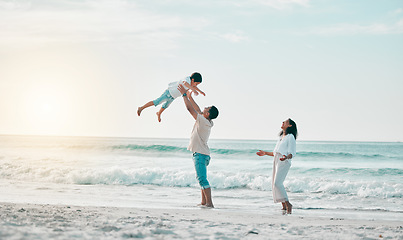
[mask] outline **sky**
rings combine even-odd
[[[224,0],[220,1],[162,0],[155,1],[147,0],[0,0],[0,134],[166,138],[189,138],[194,122],[180,97],[162,114],[162,122],[158,123],[156,113],[160,107],[146,108],[139,118],[136,112],[138,107],[157,98],[166,90],[168,83],[180,80],[194,72],[201,72],[204,81],[198,86],[207,96],[195,96],[195,101],[202,107],[214,105],[221,111],[210,134],[213,139],[276,139],[283,121],[290,117],[296,122],[301,140],[335,141],[403,141],[403,0]]]

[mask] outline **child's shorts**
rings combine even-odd
[[[153,101],[154,106],[156,106],[162,103],[163,102],[165,102],[163,106],[161,107],[165,109],[169,107],[169,106],[174,100],[174,99],[169,92],[169,90],[166,90],[161,96]]]

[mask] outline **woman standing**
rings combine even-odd
[[[296,139],[298,134],[297,127],[295,122],[289,118],[283,122],[281,128],[282,130],[279,135],[280,137],[273,151],[274,152],[267,152],[260,150],[255,154],[262,156],[266,155],[270,156],[274,156],[273,166],[272,185],[273,199],[275,203],[280,202],[282,203],[283,209],[287,211],[287,214],[291,214],[292,210],[292,204],[289,202],[287,194],[283,183],[291,166],[291,159],[295,156],[296,152]]]

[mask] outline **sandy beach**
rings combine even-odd
[[[289,215],[282,215],[280,210],[278,215],[261,214],[253,214],[227,211],[218,209],[205,209],[194,207],[187,209],[148,209],[130,208],[78,206],[29,204],[0,203],[0,239],[125,239],[129,238],[152,239],[403,239],[403,221],[375,221],[320,217],[305,217]]]

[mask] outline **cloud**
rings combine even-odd
[[[397,34],[403,34],[403,19],[389,25],[382,23],[376,23],[368,25],[348,24],[339,24],[330,26],[313,28],[306,33],[326,36],[330,35],[344,35],[367,34],[374,35]]]
[[[242,41],[246,41],[250,39],[241,31],[236,31],[232,33],[221,34],[219,35],[221,38],[231,42],[238,43]]]
[[[17,10],[28,9],[30,6],[30,2],[24,1],[23,0],[16,2],[18,1],[14,1],[2,0],[0,2],[0,11],[3,10]]]
[[[280,10],[285,9],[291,6],[296,5],[307,7],[309,6],[309,4],[310,0],[252,0],[252,2],[263,5]]]
[[[402,8],[398,8],[400,9],[397,9],[393,11],[392,11],[388,14],[392,16],[397,16],[403,13],[403,9]]]
[[[55,43],[91,43],[95,42],[110,43],[128,43],[160,48],[175,48],[178,40],[186,30],[205,27],[206,22],[195,18],[184,19],[177,16],[158,14],[143,9],[131,1],[117,0],[103,0],[97,1],[93,0],[75,1],[48,1],[44,0],[32,1],[20,1],[22,2],[0,0],[0,46],[5,44],[9,47]]]

